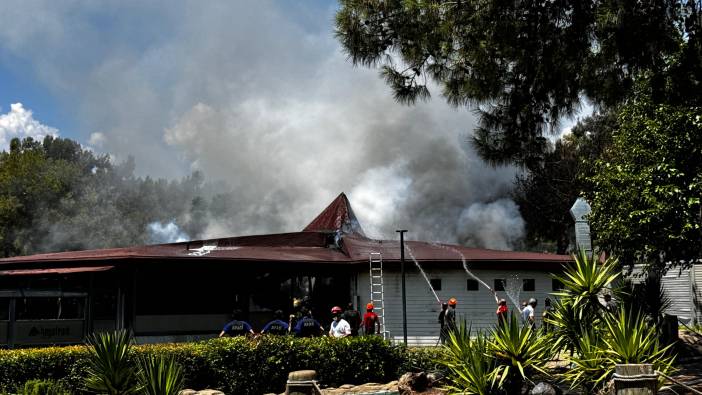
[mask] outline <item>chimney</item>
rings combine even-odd
[[[592,256],[592,247],[589,224],[586,218],[591,212],[591,207],[584,198],[578,198],[570,209],[570,213],[575,222],[575,230],[576,244],[578,249],[582,249],[586,251],[588,256]]]

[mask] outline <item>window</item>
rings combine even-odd
[[[441,279],[430,279],[430,284],[433,290],[436,291],[440,291],[442,286]]]
[[[504,291],[505,289],[506,280],[504,279],[495,279],[494,282],[493,290],[498,291]]]
[[[556,279],[552,279],[552,291],[559,291],[564,289],[563,285],[560,281]]]
[[[478,291],[479,289],[479,285],[477,280],[471,279],[467,279],[467,290],[470,291]]]
[[[523,291],[535,291],[535,280],[533,279],[523,279]]]

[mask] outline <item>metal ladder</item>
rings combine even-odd
[[[386,331],[385,322],[384,296],[383,267],[382,255],[378,253],[369,253],[369,260],[370,268],[369,272],[370,284],[370,299],[374,306],[374,309],[380,321],[381,331],[384,339],[387,339],[388,331]]]

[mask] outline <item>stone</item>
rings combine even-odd
[[[540,382],[529,391],[529,395],[561,395],[561,389],[549,383],[545,382]]]
[[[429,381],[425,372],[421,372],[419,373],[406,373],[402,376],[398,382],[398,389],[400,395],[409,395],[415,392],[421,392],[427,389],[429,385]]]
[[[354,385],[350,384],[345,384],[338,387],[341,389],[350,389],[354,387]]]
[[[316,371],[314,370],[301,370],[297,371],[293,371],[289,373],[288,378],[289,381],[308,381],[315,380],[316,378]]]
[[[196,395],[197,393],[198,392],[192,389],[184,389],[179,392],[179,395]]]

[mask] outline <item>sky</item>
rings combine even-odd
[[[175,178],[200,169],[209,180],[225,182],[241,215],[236,218],[213,219],[204,237],[299,230],[341,192],[347,192],[362,225],[371,236],[391,238],[398,227],[410,228],[410,238],[500,249],[516,248],[524,234],[524,222],[509,194],[517,170],[511,167],[491,168],[478,159],[468,142],[476,121],[470,109],[449,107],[435,88],[431,101],[413,106],[398,105],[375,69],[352,67],[333,35],[333,19],[337,4],[329,0],[236,2],[25,0],[0,2],[0,149],[13,137],[56,135],[72,138],[95,151],[109,153],[116,162],[133,155],[140,175]]]

